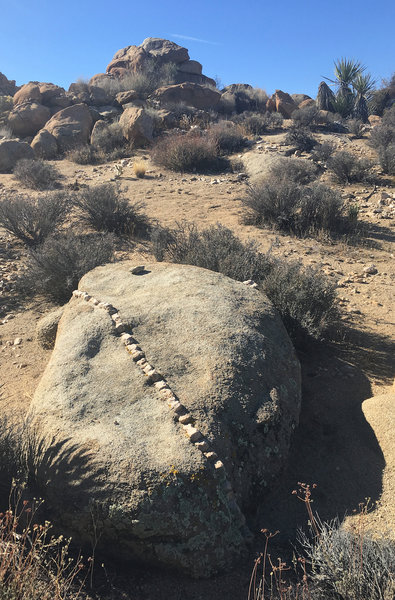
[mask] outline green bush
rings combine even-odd
[[[192,132],[184,134],[175,134],[167,135],[160,139],[153,148],[152,155],[154,162],[171,170],[182,172],[217,172],[225,167],[226,163],[219,158],[219,151],[218,146],[213,138],[203,134]]]
[[[350,183],[368,181],[372,176],[372,163],[367,159],[360,159],[345,151],[340,151],[333,155],[328,161],[327,165],[329,169],[340,183]]]
[[[97,231],[114,233],[118,235],[128,235],[142,238],[146,237],[150,229],[150,222],[148,218],[142,211],[143,207],[143,203],[131,203],[120,190],[118,186],[110,184],[104,184],[82,190],[76,195],[74,201],[75,206],[80,210],[81,217],[85,223]]]
[[[17,163],[13,171],[14,177],[24,185],[27,187],[38,190],[53,189],[56,185],[60,177],[59,171],[52,165],[40,159],[20,159]]]
[[[110,262],[114,259],[114,237],[110,234],[75,235],[70,233],[49,238],[38,248],[30,252],[26,268],[19,278],[18,287],[21,292],[29,296],[41,295],[61,304],[67,302],[70,298],[73,290],[77,288],[79,281],[83,275],[97,266]]]
[[[274,259],[268,254],[261,254],[254,242],[243,243],[228,229],[220,225],[199,232],[195,226],[183,223],[174,230],[158,229],[153,231],[153,251],[157,260],[193,265],[219,272],[239,281],[253,279],[267,295],[279,312],[290,335],[296,343],[304,342],[307,338],[322,339],[339,325],[339,314],[335,304],[336,296],[335,286],[322,273],[319,269],[304,268],[300,263]]]
[[[56,231],[64,221],[71,207],[71,197],[69,193],[63,192],[57,192],[46,194],[35,198],[19,195],[12,197],[6,197],[0,201],[0,225],[4,227],[8,232],[20,240],[28,246],[36,246],[44,242],[45,239]]]

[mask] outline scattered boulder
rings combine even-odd
[[[192,60],[186,60],[186,61],[182,63],[177,65],[177,70],[182,73],[185,73],[197,75],[202,75],[202,66],[198,61]]]
[[[22,137],[34,136],[46,123],[50,119],[51,115],[49,108],[35,102],[25,102],[23,103],[18,103],[8,115],[8,123],[12,131],[17,136]]]
[[[290,95],[280,90],[276,90],[273,99],[275,103],[276,107],[276,111],[280,113],[283,117],[288,119],[291,118],[292,114],[298,107],[296,103]]]
[[[38,82],[30,82],[30,83],[23,85],[14,96],[14,106],[27,102],[34,102],[40,104],[41,102],[41,94]]]
[[[145,67],[150,60],[150,56],[143,48],[136,46],[127,46],[116,53],[106,69],[107,73],[118,76],[126,75],[128,71],[133,72],[143,71]]]
[[[31,147],[32,147],[36,156],[43,159],[50,160],[56,158],[58,151],[58,147],[57,142],[55,137],[44,128],[40,130],[34,138],[31,143]]]
[[[381,123],[382,119],[383,118],[377,115],[369,115],[368,120],[370,125],[375,126]]]
[[[119,122],[125,137],[128,141],[132,141],[137,145],[145,145],[148,143],[152,142],[153,136],[154,122],[151,116],[141,108],[135,107],[131,107],[125,109],[120,118]]]
[[[319,109],[331,112],[333,112],[333,101],[335,100],[335,96],[333,92],[325,82],[321,82],[319,86],[316,102]]]
[[[143,42],[140,47],[152,57],[156,59],[159,64],[164,63],[176,63],[174,64],[182,63],[189,60],[189,54],[187,49],[169,40],[158,38],[146,38]]]
[[[87,144],[89,140],[91,131],[93,126],[93,119],[90,111],[87,105],[81,103],[63,109],[56,113],[46,124],[45,129],[55,137],[58,146],[58,150],[62,152],[69,150],[79,145]]]
[[[129,270],[137,265],[127,262],[97,268],[83,277],[78,288],[89,293],[83,298],[72,297],[60,320],[54,350],[31,404],[29,418],[42,450],[36,466],[38,487],[45,486],[45,495],[57,521],[78,543],[90,541],[93,509],[96,515],[98,549],[114,552],[117,559],[132,559],[179,568],[193,575],[205,577],[235,562],[244,550],[248,536],[242,511],[274,480],[285,463],[291,437],[298,420],[300,405],[300,368],[292,346],[278,314],[262,292],[217,273],[196,267],[161,263],[146,265],[143,273],[135,275]],[[118,331],[129,328],[140,346],[128,345],[130,356]],[[94,305],[99,301],[108,302],[120,312],[111,318],[114,308]]]
[[[12,171],[18,160],[26,158],[29,159],[34,159],[34,152],[28,143],[15,140],[9,140],[0,140],[0,173],[7,173]]]
[[[271,113],[276,111],[276,103],[273,97],[269,97],[266,103],[266,110]]]
[[[42,348],[47,349],[53,349],[57,332],[59,322],[63,314],[64,310],[64,306],[61,306],[43,317],[37,322],[36,329],[36,339],[38,343]]]
[[[316,104],[314,100],[310,98],[303,100],[298,106],[299,109],[307,108],[308,107],[315,106]]]
[[[303,102],[306,100],[311,100],[311,97],[305,94],[291,94],[292,99],[293,99],[298,106]]]
[[[213,108],[219,104],[221,93],[209,87],[189,82],[174,85],[166,86],[159,88],[151,95],[151,99],[160,103],[160,105],[173,104],[178,104],[182,103],[202,110]]]
[[[70,84],[68,91],[74,103],[84,103],[88,105],[91,104],[90,91],[89,85],[85,83],[81,82],[77,82]]]
[[[61,87],[51,83],[39,83],[39,89],[41,96],[41,102],[42,104],[51,108],[59,108],[57,109],[65,108],[71,105],[71,98],[66,95],[65,89]]]
[[[115,97],[115,101],[120,105],[122,105],[127,104],[136,100],[139,98],[139,94],[134,90],[128,90],[130,91],[119,92]]]
[[[0,72],[0,95],[9,96],[14,96],[16,92],[17,92],[19,88],[16,84],[15,80],[8,80],[8,79],[4,74]]]

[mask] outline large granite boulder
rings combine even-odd
[[[131,273],[132,262],[124,262],[97,268],[83,277],[77,293],[64,308],[52,356],[37,389],[28,415],[41,449],[36,466],[37,483],[44,488],[49,506],[55,511],[57,522],[79,542],[89,541],[94,520],[99,547],[113,553],[119,559],[136,559],[182,569],[196,576],[206,576],[231,564],[244,550],[250,535],[243,515],[272,482],[286,461],[291,435],[297,425],[300,406],[300,368],[291,343],[279,317],[269,300],[258,290],[214,272],[190,266],[154,263],[138,274]]]
[[[46,124],[45,128],[49,133],[53,135],[57,142],[59,152],[61,152],[69,150],[79,145],[87,144],[89,140],[93,124],[93,118],[91,112],[86,104],[81,103],[70,106],[57,112]]]
[[[169,40],[158,38],[146,38],[140,46],[144,51],[148,53],[160,63],[167,63],[171,62],[176,64],[186,62],[184,61],[189,61],[189,54],[187,49]]]
[[[151,99],[158,102],[161,105],[178,104],[182,103],[188,106],[194,107],[198,109],[204,110],[216,107],[220,101],[221,93],[209,87],[194,83],[187,82],[179,84],[160,87],[151,95]]]
[[[294,100],[289,94],[284,92],[280,90],[276,90],[274,96],[273,94],[273,99],[275,103],[276,107],[276,111],[280,113],[283,117],[287,119],[291,118],[293,111],[297,110],[298,106]]]
[[[21,87],[16,93],[13,98],[14,106],[27,102],[41,103],[41,94],[38,82],[29,82]]]
[[[18,161],[25,158],[30,159],[34,159],[34,152],[28,143],[15,140],[10,140],[6,139],[4,140],[0,140],[0,173],[7,173],[12,171]]]
[[[34,102],[27,102],[23,103],[18,103],[8,115],[8,123],[14,135],[24,138],[22,137],[34,136],[46,123],[50,119],[51,115],[49,108],[41,104]]]
[[[55,137],[44,128],[40,130],[34,138],[31,143],[31,147],[32,147],[36,156],[43,159],[50,160],[56,158],[58,151],[58,147],[57,142]]]
[[[0,95],[10,96],[14,96],[18,89],[20,89],[16,85],[16,84],[15,80],[8,80],[8,79],[4,74],[0,72]]]
[[[129,107],[124,110],[119,120],[120,125],[124,136],[127,140],[132,142],[137,146],[149,144],[153,138],[154,120],[144,109],[136,107]]]

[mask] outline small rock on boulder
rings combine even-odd
[[[182,83],[180,84],[166,86],[159,88],[151,95],[151,99],[157,101],[162,105],[183,103],[188,106],[191,106],[203,110],[213,108],[218,105],[221,97],[221,93],[209,87],[193,83]]]
[[[117,93],[115,97],[115,101],[120,105],[122,105],[130,103],[138,99],[139,99],[139,94],[134,90],[128,90],[130,91],[125,91]]]
[[[28,143],[22,142],[15,140],[0,140],[0,173],[7,173],[12,171],[19,159],[34,159],[34,153],[31,147]]]
[[[34,136],[47,122],[50,119],[51,115],[49,108],[40,104],[33,102],[18,103],[9,114],[8,119],[8,123],[13,133],[19,137],[23,137]]]

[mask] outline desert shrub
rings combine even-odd
[[[22,451],[22,427],[10,422],[4,415],[0,419],[0,512],[7,504],[13,480],[17,480],[22,479],[23,464]]]
[[[371,130],[369,145],[376,150],[380,165],[384,172],[390,174],[395,174],[395,110],[392,109],[385,112],[382,122]]]
[[[298,185],[285,179],[269,178],[249,187],[244,202],[247,209],[245,222],[259,226],[266,225],[285,232],[292,233],[299,236],[312,235],[322,231],[332,235],[336,235],[355,232],[358,227],[357,214],[346,212],[342,199],[339,193],[321,184],[313,184],[309,187]]]
[[[124,137],[121,127],[119,123],[115,121],[102,129],[95,131],[95,135],[93,147],[108,153],[112,152],[114,149],[122,147],[126,145],[127,141]]]
[[[20,159],[17,163],[13,171],[14,177],[24,185],[27,187],[34,189],[41,190],[54,188],[60,176],[59,171],[52,165],[40,159]]]
[[[0,124],[0,140],[1,138],[6,139],[11,139],[14,137],[11,128],[7,125],[1,125],[1,122]]]
[[[266,91],[260,88],[252,87],[254,88],[248,88],[244,90],[244,94],[245,93],[249,99],[252,106],[252,110],[257,111],[265,111],[266,105],[268,98]]]
[[[363,122],[361,120],[357,119],[349,119],[346,124],[349,131],[355,138],[360,139],[363,137],[365,131],[365,127]]]
[[[312,105],[310,106],[302,107],[292,113],[292,118],[291,116],[293,122],[296,127],[308,128],[316,122],[314,121],[318,118],[319,111],[316,105]]]
[[[314,161],[319,161],[326,162],[332,155],[336,149],[336,145],[331,142],[325,142],[316,145],[312,151],[311,156]]]
[[[100,151],[92,145],[81,145],[67,152],[66,157],[69,160],[74,163],[82,165],[94,164],[98,164],[104,161],[104,152]]]
[[[28,246],[35,246],[42,243],[47,237],[55,232],[64,221],[71,207],[71,198],[69,194],[65,192],[46,193],[34,199],[29,196],[18,195],[13,197],[6,197],[0,201],[0,224],[11,234],[23,242]]]
[[[118,186],[110,184],[104,184],[85,189],[75,196],[74,203],[79,209],[84,222],[97,231],[114,233],[118,235],[124,234],[139,237],[146,237],[150,228],[149,219],[142,211],[143,203],[130,203],[128,199],[121,191]]]
[[[154,162],[171,170],[182,172],[209,171],[217,171],[224,167],[224,163],[218,158],[218,147],[214,139],[202,134],[194,132],[184,134],[172,134],[164,137],[157,142],[152,151],[152,157]]]
[[[229,121],[219,121],[219,122],[211,126],[208,131],[209,137],[213,139],[214,142],[222,153],[226,154],[230,154],[238,151],[246,145],[246,139],[238,126]]]
[[[68,233],[54,237],[50,237],[38,248],[30,252],[26,268],[19,278],[18,287],[20,291],[29,296],[40,295],[47,297],[60,304],[67,302],[82,276],[95,267],[112,261],[114,257],[114,238],[112,234],[100,234],[78,235]]]
[[[166,260],[170,262],[194,265],[224,274],[236,280],[261,279],[269,267],[269,261],[267,257],[257,251],[257,247],[254,242],[242,243],[228,228],[218,225],[199,232],[194,224],[182,223],[174,230],[170,230],[158,228],[153,231],[152,240],[154,255],[156,259],[161,261]]]
[[[319,270],[305,269],[301,263],[288,263],[259,252],[254,242],[243,243],[228,229],[220,225],[199,232],[195,225],[188,225],[184,223],[174,230],[156,229],[153,233],[153,250],[157,260],[165,260],[177,263],[194,265],[222,273],[239,281],[253,279],[267,295],[279,312],[289,333],[295,342],[305,341],[307,338],[322,339],[330,329],[338,324],[338,313],[335,302],[336,295],[335,287]]]
[[[309,572],[309,579],[314,593],[313,598],[320,600],[381,600],[394,598],[395,589],[395,542],[381,538],[374,539],[363,531],[346,530],[337,519],[329,523],[315,520],[318,535],[299,534],[299,541],[310,567]]]
[[[280,128],[283,122],[283,116],[279,113],[269,113],[271,112],[258,113],[246,112],[242,114],[232,117],[232,121],[241,126],[248,135],[258,136],[268,132],[271,129]]]
[[[296,344],[302,344],[307,336],[318,341],[328,335],[333,335],[339,326],[339,314],[336,302],[336,286],[326,277],[322,273],[319,267],[304,267],[299,261],[290,261],[276,260],[273,264],[271,269],[262,284],[262,288],[278,311],[289,334]]]
[[[268,166],[268,176],[278,180],[285,179],[291,182],[299,184],[306,184],[317,178],[318,174],[318,168],[310,161],[300,158],[278,157]]]
[[[135,72],[129,71],[127,75],[121,78],[108,79],[107,81],[101,83],[100,86],[115,96],[119,92],[133,90],[143,97],[149,95],[157,88],[165,85],[169,85],[175,82],[177,74],[177,66],[173,63],[168,63],[160,65],[154,60],[145,60],[143,70]]]
[[[309,152],[316,146],[318,142],[316,140],[311,134],[309,130],[302,127],[291,127],[288,131],[284,141],[286,144],[290,145],[296,149],[305,152]]]
[[[349,183],[366,181],[370,179],[372,174],[371,175],[372,163],[367,159],[360,159],[349,153],[344,151],[340,151],[333,155],[328,161],[328,168],[339,182],[344,183]]]

